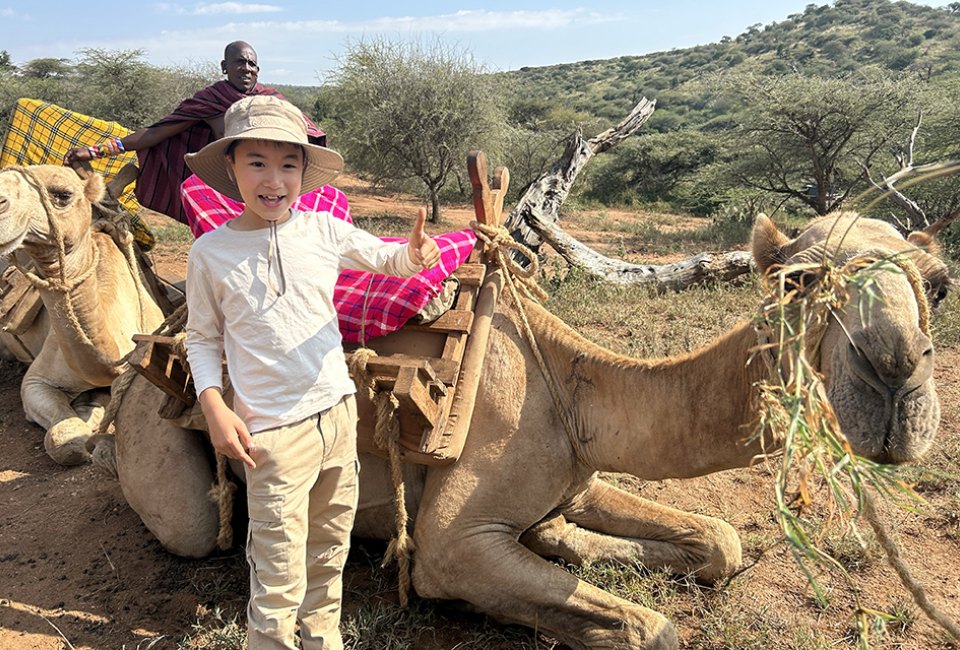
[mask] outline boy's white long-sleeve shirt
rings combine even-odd
[[[293,211],[290,219],[276,228],[279,253],[269,260],[269,229],[242,231],[223,226],[200,237],[189,250],[187,278],[187,354],[197,395],[211,387],[222,388],[221,359],[225,353],[229,376],[235,394],[233,407],[251,433],[295,422],[335,405],[343,396],[356,391],[347,370],[332,298],[337,277],[343,267],[408,278],[420,269],[409,258],[406,244],[388,243],[329,214]],[[286,287],[282,296],[276,290],[284,279]]]

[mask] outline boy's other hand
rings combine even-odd
[[[412,262],[424,269],[432,268],[440,261],[440,251],[436,241],[425,234],[424,227],[426,220],[426,208],[420,208],[408,243],[408,253]]]
[[[225,404],[219,390],[207,389],[201,395],[201,407],[207,421],[211,443],[218,452],[229,458],[242,461],[252,469],[256,469],[256,464],[248,453],[254,446],[253,439],[241,418]]]

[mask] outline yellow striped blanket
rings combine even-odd
[[[68,150],[74,147],[97,145],[109,138],[123,137],[131,132],[121,125],[70,111],[51,103],[22,97],[17,103],[0,150],[0,168],[16,165],[51,164],[62,164],[63,158]],[[121,203],[132,216],[133,228],[136,239],[142,248],[148,249],[155,241],[153,235],[142,221],[135,216],[141,207],[134,196],[132,183],[119,198]],[[91,161],[92,167],[109,181],[125,165],[130,162],[137,163],[135,152],[128,152],[119,156],[99,159]]]

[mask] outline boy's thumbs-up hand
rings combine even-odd
[[[426,208],[420,208],[408,243],[408,254],[412,262],[424,269],[431,268],[439,262],[440,258],[440,252],[439,247],[436,242],[425,234],[424,227],[426,220]]]

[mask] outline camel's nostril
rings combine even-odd
[[[8,210],[10,203],[8,199],[4,197],[0,197],[0,213],[6,212]]]

